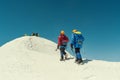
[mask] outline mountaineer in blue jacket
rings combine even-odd
[[[84,42],[84,37],[83,37],[81,32],[75,29],[73,30],[72,31],[71,45],[71,49],[73,52],[73,47],[75,50],[76,57],[75,55],[76,59],[75,62],[79,64],[79,63],[83,62],[82,57],[80,53],[80,49],[82,48],[83,40]]]

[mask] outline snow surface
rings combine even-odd
[[[53,42],[43,38],[32,36],[28,36],[24,37],[21,37],[11,41],[0,47],[0,80],[120,80],[120,62],[111,62],[96,60],[92,60],[84,59],[84,64],[82,65],[78,65],[74,63],[74,59],[71,58],[71,59],[64,61],[59,61],[59,51],[55,51],[57,45]],[[70,55],[69,56],[70,58]]]

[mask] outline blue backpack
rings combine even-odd
[[[75,34],[75,40],[76,44],[82,44],[84,40],[83,36],[80,34]]]
[[[74,47],[79,48],[81,48],[84,40],[84,36],[83,38],[82,34],[80,34],[74,33],[73,36],[73,41],[74,45],[73,43]]]

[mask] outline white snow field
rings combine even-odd
[[[96,60],[92,60],[84,59],[84,64],[82,65],[77,65],[75,62],[74,64],[74,59],[70,59],[65,61],[59,61],[60,56],[59,54],[59,50],[57,51],[55,51],[57,44],[53,42],[46,39],[40,37],[30,36],[24,36],[26,37],[21,37],[13,40],[0,47],[0,80],[120,80],[120,62],[111,62]],[[71,56],[70,54],[69,56]]]

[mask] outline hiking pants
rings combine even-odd
[[[64,59],[64,55],[66,55],[65,48],[63,47],[60,48],[61,59]]]
[[[82,58],[81,54],[80,53],[80,48],[75,48],[76,58],[76,60],[81,60]]]

